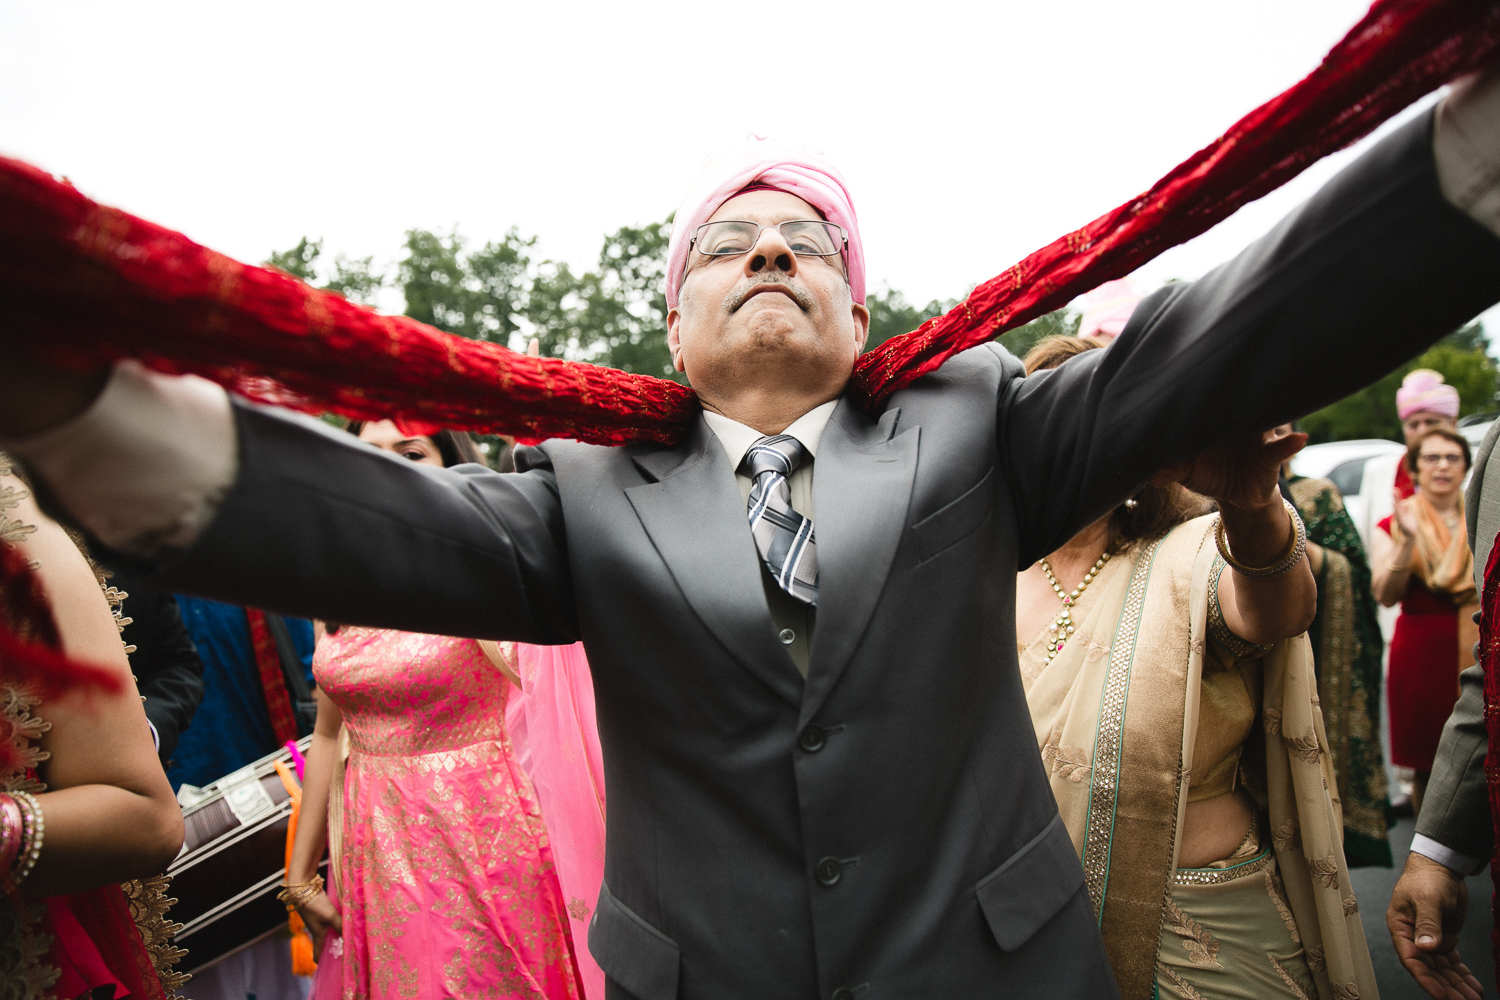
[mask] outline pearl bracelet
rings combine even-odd
[[[1283,497],[1282,503],[1289,516],[1293,529],[1293,537],[1286,551],[1278,561],[1268,567],[1252,567],[1238,561],[1230,553],[1222,516],[1216,519],[1214,529],[1216,546],[1220,555],[1228,565],[1241,575],[1251,578],[1273,578],[1289,572],[1305,554],[1307,542],[1306,527],[1294,506]]]

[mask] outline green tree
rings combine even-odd
[[[870,326],[865,350],[873,349],[891,338],[914,330],[929,318],[945,313],[956,304],[956,300],[933,300],[924,307],[917,307],[908,302],[902,292],[885,286],[881,291],[867,295],[866,305],[870,312]]]
[[[333,291],[353,301],[369,305],[378,291],[385,285],[385,278],[374,269],[373,257],[350,258],[340,254],[335,260],[332,273],[326,281],[322,281],[319,263],[322,252],[323,240],[310,240],[304,235],[293,248],[285,251],[273,251],[265,263],[292,275],[315,287]]]
[[[1037,343],[1051,336],[1075,336],[1080,328],[1081,314],[1065,308],[1041,316],[1000,336],[997,341],[1016,357],[1021,359]]]
[[[682,380],[682,376],[674,370],[667,344],[666,311],[664,296],[667,251],[671,228],[671,216],[664,220],[639,227],[627,226],[605,236],[596,270],[581,276],[577,288],[579,310],[577,319],[583,359],[627,371]]]
[[[376,294],[386,285],[386,277],[375,270],[373,257],[350,258],[340,254],[335,261],[333,274],[323,287],[342,295],[351,301],[373,306]]]
[[[316,265],[322,249],[322,240],[311,241],[304,235],[294,248],[284,251],[273,251],[265,262],[269,266],[279,269],[310,284],[317,282]]]
[[[1417,368],[1428,368],[1441,372],[1447,382],[1459,390],[1461,415],[1494,410],[1496,405],[1497,371],[1495,361],[1487,354],[1487,344],[1481,324],[1475,321],[1434,345],[1421,355],[1392,372],[1374,384],[1302,419],[1299,423],[1314,443],[1361,438],[1385,438],[1401,441],[1401,426],[1395,410],[1395,393],[1406,374]]]

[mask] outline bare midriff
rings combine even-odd
[[[1244,842],[1255,819],[1253,803],[1244,790],[1237,790],[1211,798],[1188,802],[1185,812],[1178,861],[1178,868],[1200,868],[1230,857]]]

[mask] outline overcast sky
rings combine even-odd
[[[173,228],[239,259],[255,262],[307,235],[325,240],[325,252],[396,259],[406,228],[458,229],[476,243],[514,227],[539,237],[539,252],[586,268],[606,231],[663,218],[674,207],[708,150],[753,132],[815,145],[842,166],[862,217],[872,289],[887,283],[917,301],[954,296],[1137,193],[1250,110],[1304,76],[1365,11],[1363,0],[965,2],[727,4],[666,2],[517,4],[488,2],[89,2],[0,0],[0,151],[70,177],[86,194]],[[1326,162],[1210,233],[1147,266],[1142,278],[1195,277],[1261,234],[1337,165]]]

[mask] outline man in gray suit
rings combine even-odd
[[[1478,664],[1460,674],[1461,696],[1443,731],[1407,863],[1394,889],[1386,920],[1399,958],[1418,984],[1432,996],[1444,1000],[1476,1000],[1481,986],[1463,963],[1456,946],[1468,910],[1468,896],[1464,878],[1481,872],[1493,854],[1493,827],[1484,768],[1488,743],[1484,712],[1484,671]],[[1473,549],[1476,585],[1483,593],[1485,569],[1500,530],[1500,463],[1491,461],[1500,430],[1499,420],[1489,430],[1477,451],[1465,501],[1468,536]]]
[[[339,621],[542,643],[585,641],[594,673],[610,800],[606,876],[588,941],[617,998],[723,998],[1100,997],[1114,994],[1081,870],[1039,762],[1015,661],[1014,574],[1122,500],[1156,470],[1318,406],[1370,381],[1500,298],[1500,225],[1476,224],[1474,200],[1492,189],[1500,150],[1474,149],[1452,115],[1420,118],[1395,133],[1239,258],[1194,283],[1174,284],[1144,301],[1115,345],[1031,379],[1001,346],[976,347],[867,413],[845,393],[867,320],[845,251],[815,233],[838,203],[797,187],[751,183],[707,210],[709,222],[736,222],[740,231],[694,229],[669,330],[674,354],[700,393],[706,415],[679,444],[607,448],[556,441],[518,452],[516,476],[393,462],[305,421],[227,399],[218,388],[120,365],[111,373],[66,376],[12,354],[0,359],[0,433],[32,466],[52,499],[124,562],[151,569],[176,588]],[[1234,505],[1247,499],[1219,463],[1192,462],[1191,482]],[[1465,107],[1486,130],[1500,119],[1500,86]],[[1240,511],[1246,517],[1283,517],[1269,496]]]

